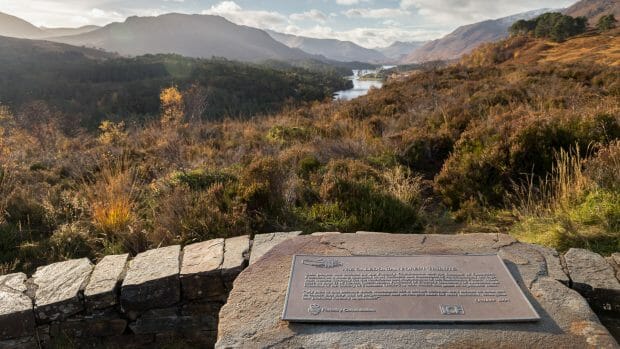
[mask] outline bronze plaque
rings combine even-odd
[[[535,321],[541,319],[498,255],[431,256],[427,255],[399,257],[357,256],[346,256],[342,257],[326,256],[296,255],[293,259],[291,275],[282,319],[294,322],[430,322],[510,322]]]

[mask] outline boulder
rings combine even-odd
[[[32,336],[35,330],[35,321],[33,309],[33,302],[26,294],[27,288],[25,283],[27,278],[26,274],[20,273],[0,276],[0,341],[13,338]]]
[[[614,268],[599,254],[583,249],[576,249],[572,248],[564,256],[569,273],[573,283],[573,288],[578,291],[589,300],[591,305],[605,311],[612,311],[620,314],[620,283],[616,277]]]
[[[226,297],[226,291],[221,276],[221,269],[224,259],[224,239],[217,239],[186,246],[183,251],[183,258],[181,266],[180,278],[182,287],[183,297],[185,299],[191,300],[203,298],[216,299],[221,299]]]
[[[118,286],[124,277],[126,270],[126,265],[129,257],[128,253],[123,255],[107,256],[102,259],[95,267],[88,284],[84,292],[87,307],[92,310],[95,309],[102,309],[114,306],[118,304],[117,293]]]
[[[84,309],[84,305],[81,299],[81,294],[84,290],[89,280],[93,267],[92,263],[86,258],[82,259],[61,262],[38,268],[32,277],[32,281],[36,288],[35,297],[35,315],[38,321],[44,323],[63,319],[80,312]]]
[[[283,242],[242,273],[235,282],[235,286],[220,313],[217,348],[438,348],[461,348],[465,347],[488,348],[580,348],[587,347],[616,348],[617,344],[579,294],[549,276],[544,256],[535,249],[517,242],[511,237],[499,234],[437,235],[342,234],[319,236],[302,236]],[[281,320],[293,254],[306,254],[332,256],[355,255],[397,256],[425,254],[493,254],[502,252],[509,269],[541,317],[538,322],[528,323],[448,324],[402,324],[290,323]]]
[[[296,231],[294,232],[280,232],[265,234],[260,234],[255,236],[253,241],[251,254],[249,263],[252,264],[254,263],[273,248],[282,242],[300,235],[303,233],[300,231]]]
[[[121,291],[121,303],[122,309],[130,315],[130,318],[134,318],[138,313],[155,308],[163,308],[178,303],[180,299],[180,283],[179,279],[180,263],[180,254],[181,250],[180,246],[170,246],[144,252],[136,256],[129,264],[126,276],[122,284]]]
[[[228,290],[232,289],[233,283],[236,278],[239,274],[246,266],[249,258],[250,244],[250,240],[249,236],[240,236],[237,237],[226,239],[224,245],[224,259],[221,268],[221,275],[224,283]]]

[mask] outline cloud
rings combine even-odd
[[[390,19],[396,17],[401,17],[411,15],[411,12],[405,9],[397,8],[378,8],[374,9],[368,8],[354,8],[356,9],[351,9],[344,12],[347,17],[352,18],[359,17],[357,18],[376,19]]]
[[[496,0],[492,1],[484,0],[400,0],[400,9],[414,12],[420,16],[426,21],[441,26],[453,26],[461,25],[488,19],[493,19],[542,8],[562,8],[572,4],[575,0],[548,0],[544,1],[536,0]]]
[[[336,0],[336,2],[337,4],[347,6],[356,5],[362,2],[366,2],[369,0]]]
[[[215,15],[221,16],[237,24],[238,24],[265,29],[280,30],[288,26],[289,22],[288,17],[278,12],[258,10],[244,10],[243,8],[233,1],[223,1],[213,6],[210,9],[202,11],[202,14]]]
[[[314,9],[301,13],[294,13],[289,16],[290,19],[294,21],[303,21],[308,20],[323,23],[328,20],[328,15],[327,15],[321,11],[316,9]]]

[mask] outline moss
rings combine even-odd
[[[572,247],[586,248],[607,255],[620,250],[620,194],[602,190],[587,194],[581,201],[569,207],[541,216],[532,216],[526,217],[513,227],[512,233],[521,241],[544,245],[555,248],[561,251],[565,251]]]
[[[194,190],[204,190],[217,183],[227,183],[236,180],[235,177],[227,173],[219,171],[210,171],[202,169],[191,170],[193,171],[181,172],[177,172],[172,175],[171,184],[183,184]]]

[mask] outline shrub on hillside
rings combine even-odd
[[[599,20],[597,24],[597,28],[602,31],[610,30],[611,29],[615,28],[618,22],[618,21],[613,14],[609,14],[609,15],[602,16]]]
[[[509,32],[513,35],[526,34],[532,34],[536,37],[541,38],[547,38],[557,42],[561,42],[572,36],[580,34],[586,31],[587,27],[587,18],[583,17],[574,18],[555,12],[552,13],[546,13],[532,20],[520,20],[516,22],[509,28]]]

